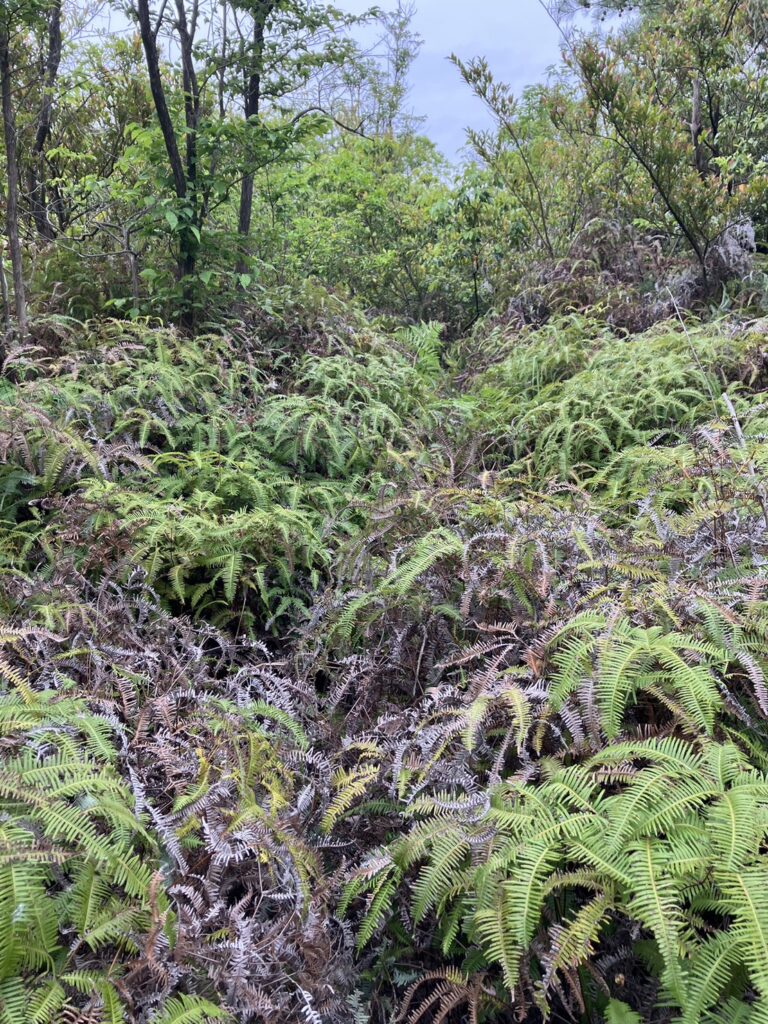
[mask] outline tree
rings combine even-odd
[[[763,0],[670,0],[632,3],[610,0],[599,8],[639,12],[639,20],[604,37],[565,31],[567,60],[582,82],[586,98],[597,117],[596,131],[606,130],[642,169],[665,213],[696,258],[704,292],[717,287],[730,271],[723,263],[723,239],[730,228],[739,221],[743,207],[739,161],[745,139],[750,138],[754,158],[762,160],[767,136],[756,137],[755,103],[768,100],[766,41],[768,37],[768,7]]]
[[[12,267],[15,313],[19,333],[23,338],[27,332],[27,307],[19,219],[20,186],[16,118],[14,102],[14,71],[12,50],[16,33],[27,29],[43,16],[50,5],[43,0],[16,0],[15,4],[4,4],[0,10],[0,89],[5,149],[6,181],[6,230]]]
[[[351,41],[339,33],[362,19],[344,15],[337,9],[314,0],[232,0],[233,39],[227,37],[224,4],[221,34],[221,66],[225,82],[228,76],[241,84],[240,102],[246,127],[244,159],[238,213],[237,227],[240,243],[237,268],[240,275],[247,269],[249,240],[253,211],[254,174],[264,160],[263,146],[259,145],[264,103],[275,109],[295,95],[299,100],[299,109],[292,111],[294,124],[308,113],[328,113],[321,104],[301,105],[301,90],[316,72],[342,65],[353,53]],[[236,84],[232,91],[237,98]]]
[[[19,331],[24,336],[27,328],[27,316],[23,261],[20,234],[20,219],[25,208],[39,237],[48,243],[56,237],[57,231],[50,219],[46,179],[48,167],[46,148],[51,137],[56,101],[56,86],[63,53],[62,0],[17,0],[12,4],[4,4],[0,10],[0,65],[7,185],[6,225],[14,279],[14,301]],[[26,147],[20,139],[26,129],[32,134],[32,143]],[[29,108],[36,103],[38,108],[31,118]],[[27,186],[22,192],[22,180]]]
[[[748,273],[753,241],[749,213],[759,225],[765,223],[761,168],[768,143],[768,120],[761,113],[768,105],[768,4],[761,0],[567,0],[545,4],[562,31],[565,69],[531,100],[518,99],[494,78],[486,60],[456,61],[465,79],[494,116],[495,132],[468,132],[475,149],[513,193],[525,212],[534,243],[550,263],[571,255],[587,226],[601,220],[633,246],[636,229],[667,253],[686,249],[695,260],[695,274],[685,274],[686,300],[715,294],[725,281]],[[585,8],[599,16],[633,14],[630,20],[612,19],[590,31],[569,18]],[[565,190],[553,185],[567,165]]]
[[[256,2],[243,6],[244,13],[250,14],[251,26],[251,50],[248,69],[243,73],[244,85],[243,104],[245,121],[249,123],[257,123],[261,112],[262,81],[265,70],[264,62],[267,25],[277,5],[277,0],[256,0]],[[250,233],[253,204],[254,172],[250,166],[243,174],[238,215],[238,234],[246,241]],[[247,268],[245,248],[238,256],[238,271],[243,274]],[[236,21],[241,43],[246,42],[240,26]],[[224,47],[224,58],[226,61],[226,51]]]
[[[342,30],[358,20],[315,0],[239,0],[220,4],[203,0],[176,0],[153,11],[148,0],[137,0],[129,6],[138,21],[158,125],[162,136],[175,203],[165,214],[177,237],[177,272],[181,287],[182,319],[190,325],[194,302],[192,279],[196,270],[201,239],[214,205],[222,204],[236,187],[241,192],[236,226],[240,241],[236,263],[236,272],[242,277],[246,268],[253,203],[254,170],[283,156],[305,131],[301,123],[315,108],[284,116],[283,103],[320,68],[341,60],[348,49]],[[173,114],[174,83],[159,59],[158,37],[168,36],[180,63],[183,128]],[[269,103],[275,122],[266,126],[263,118],[263,103]],[[211,43],[200,44],[198,37],[204,24]]]
[[[324,106],[334,110],[347,125],[355,125],[357,133],[369,138],[394,137],[415,134],[425,119],[415,115],[408,105],[410,90],[410,72],[422,46],[422,40],[412,25],[416,9],[414,3],[399,0],[393,11],[378,11],[376,20],[381,36],[371,48],[358,45],[356,52],[322,83],[319,100]]]
[[[40,106],[35,129],[35,134],[27,172],[27,193],[33,222],[41,238],[49,241],[53,239],[56,233],[48,215],[46,189],[46,173],[45,148],[51,132],[55,97],[54,92],[62,56],[62,0],[51,0],[47,10],[43,12],[45,47]]]
[[[184,68],[184,103],[187,146],[187,166],[183,161],[162,78],[157,41],[166,8],[164,3],[158,16],[153,19],[148,0],[136,0],[135,11],[138,19],[152,96],[167,155],[170,172],[179,210],[182,214],[181,228],[178,233],[178,272],[182,282],[194,272],[199,241],[199,228],[195,223],[195,209],[187,203],[189,190],[195,190],[197,174],[196,152],[197,146],[197,128],[196,119],[199,112],[199,95],[191,91],[198,88],[193,66],[191,78],[189,72],[198,8],[195,3],[191,35],[182,1],[177,4],[181,15],[177,30],[182,40],[182,57]],[[188,319],[191,314],[189,306],[189,283],[185,281],[184,316]],[[179,222],[178,213],[173,213],[177,225]]]

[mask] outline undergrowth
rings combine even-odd
[[[598,319],[575,315],[531,332],[484,330],[446,346],[436,324],[385,335],[337,310],[321,325],[310,317],[189,339],[152,323],[51,321],[34,346],[10,354],[0,396],[0,609],[0,1018],[1,1022],[364,1022],[760,1022],[768,1019],[768,651],[765,322],[663,323],[643,335],[618,336]]]

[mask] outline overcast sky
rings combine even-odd
[[[427,116],[425,131],[448,157],[454,157],[464,144],[464,128],[470,124],[477,127],[484,117],[482,106],[463,82],[456,68],[446,58],[453,52],[463,59],[478,56],[486,57],[497,78],[508,83],[517,94],[526,86],[542,79],[547,68],[559,61],[560,45],[557,30],[536,0],[416,0],[415,27],[425,42],[412,76],[411,104],[415,113]],[[372,6],[370,0],[342,0],[339,5],[354,13],[362,12]],[[393,6],[385,0],[377,0],[382,8]]]
[[[423,47],[413,71],[410,104],[415,114],[426,116],[424,131],[450,159],[456,159],[465,143],[465,127],[483,127],[487,122],[484,108],[463,82],[458,71],[446,58],[453,52],[465,60],[475,56],[486,56],[496,77],[510,85],[517,95],[525,86],[542,80],[548,67],[558,62],[560,51],[559,34],[537,0],[416,0],[414,27],[423,40]],[[337,5],[353,13],[362,13],[375,4],[386,10],[396,6],[396,0],[336,0]],[[101,27],[113,31],[125,31],[127,23],[115,4],[108,19],[101,19]]]

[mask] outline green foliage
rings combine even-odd
[[[206,1024],[210,1021],[230,1019],[229,1015],[207,1000],[197,997],[182,995],[177,998],[169,1000],[162,1012],[152,1018],[153,1024]]]
[[[3,1020],[10,1024],[33,1019],[40,1024],[57,1021],[76,1005],[76,992],[84,991],[115,1020],[125,1019],[115,984],[121,970],[107,970],[92,978],[78,966],[78,952],[87,950],[94,955],[108,949],[129,956],[137,952],[141,939],[161,911],[167,918],[167,901],[158,899],[151,867],[158,855],[155,843],[135,814],[131,793],[120,777],[111,729],[103,717],[91,714],[82,700],[46,692],[34,692],[20,674],[3,661],[2,672],[8,684],[0,695],[0,725],[4,751],[0,765],[0,926],[0,987],[3,1003]],[[2,637],[4,644],[14,641],[13,634]]]
[[[577,315],[517,334],[490,326],[453,350],[435,323],[382,334],[330,300],[313,312],[265,322],[258,344],[219,332],[192,340],[148,323],[52,321],[55,343],[13,356],[14,383],[3,391],[3,609],[15,621],[0,668],[10,687],[2,707],[7,904],[9,1005],[37,999],[43,1021],[90,998],[102,1019],[119,1021],[134,960],[143,980],[134,997],[149,1019],[205,1020],[221,1013],[305,1014],[326,1002],[328,963],[340,978],[327,1016],[333,1022],[361,1005],[423,1018],[465,1012],[502,1020],[514,993],[544,1019],[578,1011],[589,1020],[646,1019],[659,998],[683,1024],[747,1012],[766,990],[764,885],[768,795],[764,723],[768,708],[768,622],[761,569],[766,520],[761,324],[662,325],[644,334],[619,338],[597,318]],[[12,887],[22,886],[40,915],[18,913]],[[336,933],[336,903],[357,927]],[[284,988],[286,958],[304,987]],[[286,348],[298,334],[305,350],[295,359]],[[423,975],[404,969],[419,953]]]
[[[206,1021],[439,1024],[549,1024],[756,1024],[768,1020],[768,531],[765,284],[754,248],[766,241],[766,6],[764,0],[604,1],[597,9],[638,15],[579,35],[563,20],[563,66],[516,98],[481,58],[457,67],[492,116],[489,130],[468,132],[479,161],[450,169],[406,108],[408,67],[419,49],[407,5],[366,15],[384,31],[378,47],[366,51],[346,33],[359,20],[321,2],[150,5],[137,0],[143,34],[87,43],[77,35],[83,5],[65,4],[60,54],[56,3],[19,5],[8,41],[19,157],[22,259],[30,300],[30,332],[20,338],[8,295],[0,401],[0,665],[0,1024],[202,1024]],[[172,57],[153,68],[153,46]]]
[[[324,528],[331,515],[346,519],[349,497],[391,446],[410,447],[412,423],[430,415],[429,381],[439,370],[434,357],[435,327],[409,333],[389,352],[381,344],[323,357],[306,356],[290,379],[280,383],[269,376],[268,359],[261,367],[234,355],[228,341],[212,334],[192,344],[167,331],[115,322],[93,326],[85,344],[51,362],[20,363],[18,373],[27,379],[3,410],[3,442],[9,455],[1,472],[3,515],[23,523],[29,504],[54,494],[75,494],[81,511],[79,561],[86,569],[98,565],[97,546],[127,554],[130,565],[142,565],[149,580],[172,603],[181,603],[212,622],[254,629],[258,621],[300,615],[329,566],[331,550]],[[52,518],[37,538],[48,560],[55,562],[61,524]],[[23,531],[16,551],[26,551]]]
[[[518,206],[485,172],[468,168],[448,183],[445,165],[425,138],[406,137],[365,140],[347,138],[318,149],[304,164],[267,180],[262,200],[265,229],[259,255],[284,277],[314,275],[326,284],[358,299],[364,306],[411,321],[439,319],[455,333],[488,311],[492,276],[504,252],[504,240],[520,236]]]
[[[519,470],[542,484],[553,477],[578,483],[588,480],[607,463],[603,479],[612,483],[621,478],[620,460],[609,461],[618,452],[637,446],[647,453],[649,443],[682,441],[687,429],[722,412],[718,397],[726,384],[738,380],[758,341],[746,331],[738,340],[726,337],[715,328],[664,324],[643,335],[622,339],[600,331],[598,325],[587,325],[587,333],[580,332],[579,320],[555,325],[516,344],[515,350],[500,364],[492,368],[475,383],[479,411],[475,421],[476,429],[486,430],[518,462]]]
[[[762,996],[760,957],[767,789],[764,726],[768,629],[754,539],[766,530],[762,477],[764,426],[758,369],[759,331],[661,327],[647,336],[618,340],[598,325],[573,318],[511,341],[509,354],[469,385],[477,396],[469,423],[516,406],[521,417],[556,390],[577,399],[593,364],[599,365],[607,404],[585,399],[584,423],[614,402],[623,404],[605,453],[595,450],[581,489],[544,495],[521,491],[528,478],[485,471],[475,487],[425,490],[382,509],[347,585],[351,590],[329,634],[329,651],[354,651],[376,678],[376,658],[387,652],[386,679],[408,688],[413,671],[428,689],[414,712],[398,716],[402,734],[389,745],[386,721],[340,759],[328,832],[345,820],[377,813],[392,824],[395,807],[383,795],[398,794],[399,829],[351,873],[342,907],[360,913],[359,946],[396,951],[404,941],[394,909],[407,895],[413,931],[427,929],[433,938],[435,970],[465,970],[533,1003],[547,1020],[570,1008],[590,1020],[649,1019],[651,1000],[631,985],[631,1000],[613,978],[638,972],[660,987],[658,996],[682,1022],[714,1018],[726,998],[733,1014],[747,1013],[754,991]],[[426,975],[416,1018],[446,992],[438,975]],[[729,377],[733,398],[720,394]]]

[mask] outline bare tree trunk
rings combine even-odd
[[[225,97],[226,81],[226,76],[228,53],[228,9],[226,0],[221,0],[222,16],[222,38],[220,60],[220,66],[218,76],[218,94],[219,116],[222,121],[224,120],[226,111]]]
[[[7,193],[6,224],[12,268],[16,320],[20,336],[24,338],[27,333],[27,311],[21,246],[19,232],[19,182],[16,131],[12,99],[11,82],[10,42],[7,26],[0,24],[0,91],[2,98],[2,114],[6,155]]]
[[[148,0],[137,0],[136,7],[152,96],[167,154],[177,197],[182,198],[186,197],[187,185],[183,164],[167,102],[160,72],[160,66],[156,40],[157,30],[152,26]]]
[[[53,0],[48,15],[48,41],[43,89],[43,95],[27,178],[28,192],[32,218],[39,235],[48,242],[56,238],[56,232],[48,215],[45,176],[45,161],[44,154],[45,146],[50,134],[54,109],[53,94],[62,54],[61,11],[61,0]]]
[[[176,0],[177,14],[177,26],[180,43],[182,62],[186,132],[186,174],[188,182],[195,182],[197,178],[197,134],[199,125],[200,105],[200,92],[194,62],[194,38],[197,15],[196,4],[193,11],[191,27],[188,23],[184,0]]]
[[[3,305],[3,323],[4,333],[6,337],[10,334],[11,320],[10,303],[7,280],[5,270],[4,245],[0,249],[0,299]],[[2,345],[0,345],[0,350],[2,349]]]
[[[177,199],[188,199],[190,187],[194,188],[194,178],[189,178],[196,173],[196,138],[190,139],[197,113],[195,106],[199,101],[191,96],[197,84],[189,76],[192,43],[186,29],[186,21],[178,21],[184,62],[185,94],[185,108],[187,116],[187,155],[188,165],[185,169],[179,148],[162,81],[156,40],[160,22],[153,26],[149,8],[149,0],[137,0],[136,7],[152,96],[165,146]],[[178,276],[182,290],[182,325],[189,328],[193,327],[192,292],[191,278],[195,271],[197,258],[197,240],[191,225],[185,224],[179,232]],[[179,0],[180,16],[184,10]]]
[[[185,221],[179,233],[180,259],[182,294],[182,325],[191,331],[195,325],[193,277],[195,272],[199,245],[198,238],[192,229],[192,224],[199,229],[202,225],[198,197],[198,131],[200,116],[200,91],[194,63],[194,44],[199,11],[199,0],[192,0],[190,18],[188,22],[184,0],[176,0],[177,15],[176,26],[181,50],[183,81],[186,136],[186,163],[187,199],[191,207],[190,220]]]
[[[252,69],[244,83],[244,113],[246,120],[258,119],[260,113],[262,66],[266,26],[268,20],[276,5],[275,0],[263,0],[254,11],[254,17],[251,62]],[[241,244],[236,267],[238,274],[247,270],[247,240],[250,233],[253,206],[254,176],[253,170],[248,170],[242,178],[238,218],[238,233],[241,239]]]
[[[708,169],[706,155],[703,150],[702,141],[702,134],[703,130],[702,117],[701,82],[698,74],[693,83],[692,110],[690,127],[691,139],[694,151],[694,159],[697,172],[702,178],[706,177]]]

